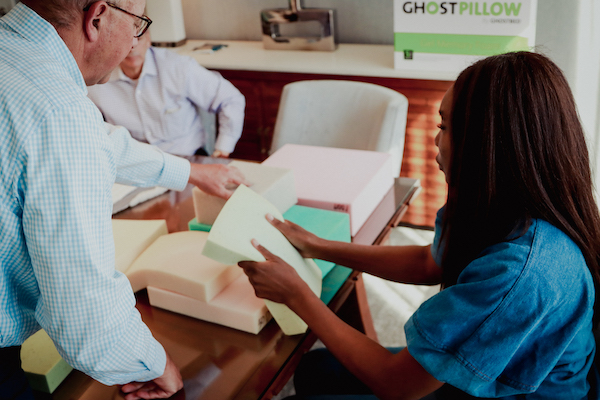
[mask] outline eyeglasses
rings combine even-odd
[[[136,29],[136,33],[135,33],[134,37],[139,38],[145,33],[153,21],[145,15],[139,16],[128,11],[110,2],[106,2],[107,5],[113,8],[123,12],[129,15],[136,17],[136,22],[134,25]],[[90,5],[83,9],[85,11],[89,10]]]
[[[123,12],[129,15],[136,17],[136,23],[135,25],[136,29],[136,33],[134,36],[137,38],[141,37],[147,30],[151,24],[152,20],[146,16],[139,16],[119,7],[114,4],[110,2],[106,2],[109,6],[113,8]]]

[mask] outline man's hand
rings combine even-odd
[[[228,166],[221,164],[198,164],[192,163],[189,182],[208,194],[227,199],[231,196],[239,184],[248,184],[245,180],[244,176],[237,168]]]
[[[211,156],[211,157],[220,158],[229,158],[230,153],[225,152],[220,150],[215,150]]]
[[[149,382],[134,382],[124,385],[121,390],[125,396],[125,400],[152,399],[156,399],[169,398],[183,388],[182,378],[180,372],[167,353],[167,361],[163,375]]]

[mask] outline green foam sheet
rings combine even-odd
[[[350,233],[350,227],[349,214],[333,211],[297,205],[295,205],[283,214],[284,219],[293,222],[319,237],[329,240],[335,241],[350,242],[351,238]],[[321,269],[324,279],[334,267],[334,263],[328,261],[315,259],[317,266]]]
[[[188,222],[188,226],[189,230],[210,232],[212,225],[205,224],[201,223],[198,222],[196,218],[194,218]]]

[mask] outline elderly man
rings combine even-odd
[[[184,156],[196,154],[207,155],[209,151],[213,157],[229,157],[241,135],[244,121],[245,98],[231,83],[216,73],[208,70],[198,64],[193,58],[180,55],[170,50],[151,47],[150,34],[144,34],[119,66],[113,72],[108,83],[88,88],[88,95],[102,112],[107,122],[126,127],[134,138],[140,141],[152,144],[169,153]],[[216,114],[218,118],[218,135],[213,149],[208,145],[214,139],[204,130],[201,110]]]
[[[109,127],[96,107],[86,96],[86,86],[107,81],[110,73],[132,49],[151,21],[142,16],[146,0],[123,0],[112,2],[88,0],[21,0],[0,22],[0,179],[0,398],[32,399],[32,395],[20,366],[19,349],[25,339],[42,327],[49,334],[63,358],[75,368],[108,385],[122,384],[128,399],[169,397],[182,387],[181,377],[175,365],[141,320],[129,282],[114,267],[115,258],[111,224],[111,187],[115,181],[143,186],[159,185],[181,190],[190,182],[212,193],[227,198],[230,194],[225,185],[244,182],[239,171],[216,165],[211,166],[195,165],[132,139],[124,128]]]

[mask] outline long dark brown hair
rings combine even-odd
[[[587,146],[572,94],[562,71],[546,56],[530,52],[516,52],[489,57],[474,64],[462,72],[454,84],[450,125],[452,153],[448,175],[448,197],[442,225],[442,242],[444,246],[442,261],[444,287],[455,284],[462,270],[488,246],[523,234],[534,218],[544,219],[566,233],[580,248],[598,289],[600,257],[600,218],[594,195]]]

